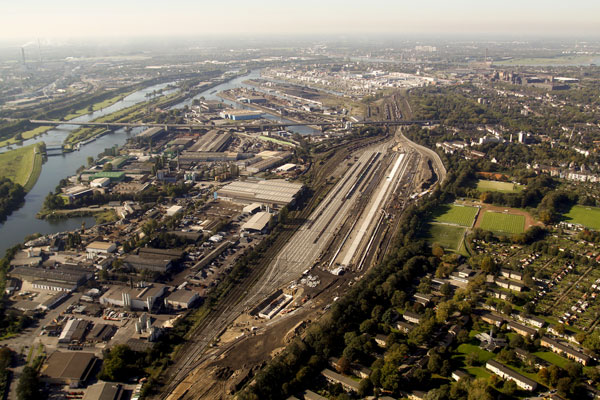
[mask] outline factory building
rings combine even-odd
[[[113,286],[105,293],[100,298],[100,304],[106,305],[110,305],[129,308],[133,310],[151,310],[158,299],[163,296],[166,290],[166,285],[155,283],[151,285],[143,288],[133,288],[126,286]]]
[[[84,283],[94,275],[92,273],[82,270],[61,266],[55,269],[47,269],[23,266],[15,268],[8,273],[10,277],[19,279],[23,281],[31,282],[34,288],[59,291],[72,291]]]
[[[273,214],[266,212],[258,212],[251,217],[246,223],[242,225],[241,229],[244,231],[253,232],[263,232],[267,229],[269,222],[273,216]]]
[[[277,206],[284,206],[293,203],[303,188],[303,184],[290,182],[282,179],[273,179],[261,181],[238,181],[230,183],[217,191],[217,197],[243,204],[259,203],[264,205]]]
[[[194,291],[182,289],[174,292],[165,298],[165,305],[175,309],[188,309],[192,307],[195,302],[199,299],[198,293]]]
[[[98,241],[94,241],[89,244],[86,248],[87,258],[89,259],[93,259],[97,256],[106,256],[111,253],[113,253],[116,249],[116,244],[114,243]]]
[[[248,120],[259,119],[262,117],[262,113],[257,111],[245,110],[241,110],[237,109],[235,110],[226,110],[220,113],[220,115],[222,118],[234,120],[236,121],[241,120]]]
[[[155,139],[159,138],[165,134],[166,132],[163,128],[159,127],[154,127],[145,130],[137,135],[138,138],[146,140],[149,139]]]
[[[67,385],[71,387],[79,387],[83,386],[90,376],[98,360],[93,353],[83,352],[59,352],[57,351],[49,357],[41,372],[42,380],[50,384]]]

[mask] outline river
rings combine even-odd
[[[81,146],[81,150],[57,156],[50,156],[44,164],[39,178],[32,190],[26,195],[24,206],[12,214],[0,227],[0,254],[4,254],[7,249],[23,241],[24,237],[36,233],[47,234],[76,229],[84,222],[87,227],[93,226],[95,220],[91,217],[62,219],[57,221],[41,220],[35,217],[48,193],[54,191],[60,180],[74,174],[79,167],[86,164],[88,156],[95,157],[106,149],[115,145],[123,145],[129,137],[141,132],[143,128],[134,128],[129,134],[123,129],[118,129],[114,133],[103,136],[90,143]],[[149,87],[131,94],[112,105],[101,110],[75,118],[73,121],[86,122],[148,100],[147,94],[152,94],[153,91],[164,89],[172,82]],[[248,79],[255,79],[260,77],[260,70],[254,70],[250,74],[235,78],[229,81],[211,88],[172,107],[179,108],[192,105],[193,99],[203,97],[208,100],[223,100],[216,95],[221,91],[239,87],[252,87],[242,82]],[[70,132],[79,127],[70,125],[61,125],[38,137],[24,141],[23,146],[43,141],[47,144],[58,144],[63,142]],[[314,133],[315,129],[305,126],[289,127],[290,131],[306,135]],[[265,118],[280,122],[291,123],[291,121],[264,113]],[[226,104],[239,108],[241,106],[223,99]],[[165,95],[173,91],[166,89]],[[0,152],[8,150],[4,147]]]

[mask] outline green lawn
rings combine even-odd
[[[568,213],[564,214],[565,220],[572,223],[580,224],[589,228],[597,230],[600,230],[600,208],[596,207],[593,207],[576,205],[571,208]]]
[[[487,180],[478,180],[477,185],[477,190],[480,192],[493,191],[497,192],[510,193],[514,193],[522,191],[524,189],[523,185],[515,184],[511,182],[506,182]]]
[[[22,140],[25,140],[33,138],[53,128],[52,126],[39,126],[35,128],[21,133]],[[11,145],[20,142],[14,137],[0,142],[0,147]]]
[[[467,229],[463,227],[432,223],[429,225],[429,229],[426,236],[427,240],[431,243],[437,243],[446,249],[454,251],[458,251],[466,230]]]
[[[482,349],[478,346],[474,344],[464,343],[459,345],[457,349],[458,352],[466,355],[472,353],[477,353],[479,357],[479,361],[483,363],[487,362],[490,359],[494,358],[494,353],[489,352]]]
[[[561,368],[565,368],[568,363],[569,365],[570,361],[565,358],[562,357],[557,354],[550,351],[541,351],[539,352],[532,353],[536,356],[544,360]]]
[[[444,205],[437,208],[433,214],[433,220],[437,222],[454,224],[467,227],[471,227],[478,212],[478,208],[469,206],[464,206],[452,204],[453,205]]]
[[[0,154],[0,177],[6,177],[10,179],[14,182],[22,185],[29,191],[37,179],[41,170],[41,166],[42,158],[40,154],[35,154],[38,145],[35,144],[13,150]]]
[[[115,96],[92,105],[92,110],[89,110],[89,107],[85,107],[78,110],[65,116],[63,120],[70,120],[75,118],[107,107],[121,100],[125,97],[134,92],[135,91],[129,91],[131,92],[122,93]]]
[[[480,227],[485,230],[502,233],[515,234],[524,233],[525,217],[521,215],[508,214],[490,211],[486,211],[483,216],[483,219]]]
[[[471,375],[475,376],[475,378],[481,378],[486,379],[490,377],[491,373],[483,367],[465,367],[464,370]]]

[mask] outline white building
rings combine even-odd
[[[87,256],[88,259],[93,259],[99,255],[106,255],[112,253],[116,250],[116,243],[98,241],[94,241],[89,244],[86,248]]]

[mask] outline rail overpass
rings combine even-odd
[[[313,123],[298,123],[294,122],[286,123],[244,124],[230,124],[218,125],[189,123],[185,124],[169,124],[129,122],[82,122],[68,121],[46,120],[30,120],[29,122],[34,124],[54,126],[65,125],[95,127],[118,128],[127,127],[131,128],[138,127],[161,127],[167,129],[203,129],[226,128],[255,128],[269,129],[282,128],[292,126],[310,126],[321,127],[344,126],[349,123],[352,126],[363,126],[418,125],[426,126],[440,123],[436,120],[400,120],[394,121],[390,120],[353,122],[348,121]]]

